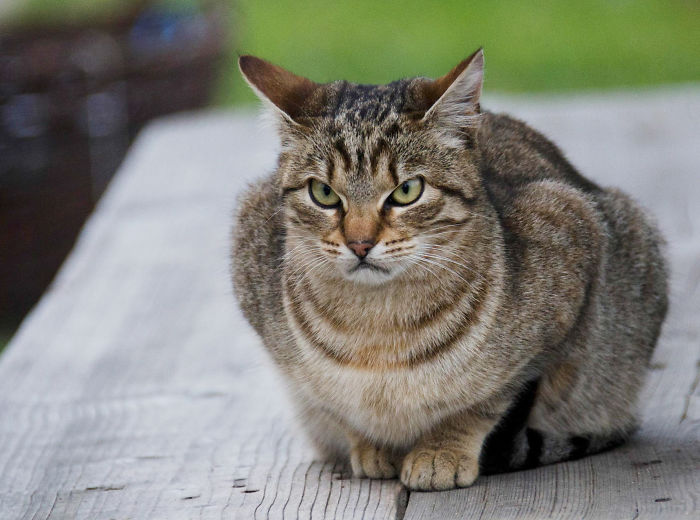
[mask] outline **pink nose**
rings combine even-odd
[[[368,253],[370,249],[374,246],[374,243],[367,241],[354,241],[347,244],[350,249],[352,249],[356,256],[360,258],[364,258]]]

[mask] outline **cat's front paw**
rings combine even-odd
[[[351,455],[350,459],[353,475],[358,478],[387,479],[395,478],[397,475],[397,470],[388,451],[363,442],[355,446],[351,450]]]
[[[400,478],[403,484],[410,489],[424,491],[445,490],[469,486],[477,479],[479,472],[478,460],[472,456],[455,450],[445,449],[431,449],[419,448],[410,452],[404,459]]]

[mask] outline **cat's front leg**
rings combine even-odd
[[[404,458],[400,476],[402,483],[411,489],[424,491],[435,490],[444,490],[470,486],[479,475],[479,459],[485,439],[496,424],[501,415],[481,415],[468,411],[452,417],[421,438]]]
[[[400,460],[390,449],[376,446],[362,437],[354,433],[349,433],[348,437],[350,444],[350,460],[353,476],[357,478],[389,479],[397,477]]]

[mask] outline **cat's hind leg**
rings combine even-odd
[[[562,385],[552,385],[550,380],[529,382],[522,390],[509,409],[486,439],[480,461],[481,474],[492,474],[525,469],[580,458],[613,448],[623,443],[634,430],[633,415],[620,412],[617,414],[618,422],[604,421],[599,417],[597,422],[588,416],[596,413],[596,408],[572,398],[572,387],[566,386],[567,399],[563,398]],[[599,415],[610,415],[599,409]],[[553,399],[555,389],[557,398]]]
[[[509,445],[495,443],[488,438],[480,461],[481,473],[486,475],[533,468],[550,464],[578,459],[614,448],[624,443],[629,438],[629,433],[622,432],[570,435],[563,433],[541,431],[531,428],[524,428],[515,435]]]

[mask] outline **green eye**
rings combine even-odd
[[[403,182],[400,186],[393,191],[387,202],[394,205],[401,205],[401,206],[410,204],[416,201],[421,195],[423,191],[423,180],[420,178],[414,178]]]
[[[335,193],[331,187],[324,183],[315,179],[312,179],[309,184],[309,192],[313,201],[320,206],[326,208],[333,208],[338,206],[340,202],[339,196]]]

